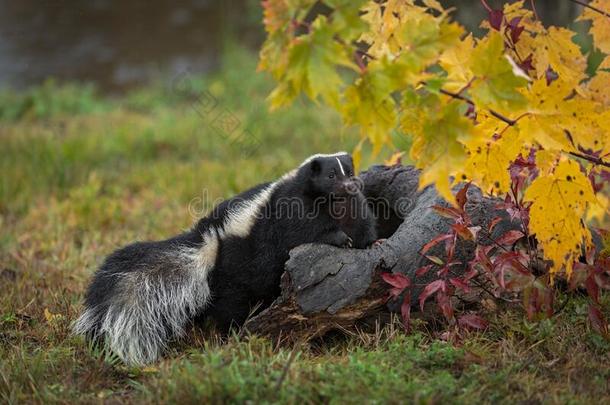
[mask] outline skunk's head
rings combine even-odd
[[[309,187],[312,194],[317,195],[328,195],[332,194],[341,195],[345,195],[356,190],[352,157],[347,152],[340,152],[332,155],[314,155],[304,162],[301,169],[307,171]]]

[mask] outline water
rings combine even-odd
[[[0,87],[22,88],[42,81],[51,76],[61,80],[92,81],[105,90],[119,90],[143,83],[158,75],[177,74],[187,69],[192,72],[208,71],[217,65],[220,50],[229,33],[235,33],[238,39],[247,40],[254,35],[257,43],[262,37],[260,30],[251,30],[251,22],[243,17],[248,12],[261,13],[245,1],[228,1],[196,0],[177,2],[166,1],[68,0],[43,1],[31,0],[0,0]]]

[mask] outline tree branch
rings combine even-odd
[[[474,106],[474,102],[468,98],[460,94],[454,93],[443,89],[439,89],[441,93],[451,97],[457,99],[464,101]],[[493,110],[489,109],[489,113],[493,116],[513,127],[517,122],[517,120],[513,120]]]
[[[485,9],[489,12],[493,11],[492,10],[492,9],[488,4],[486,1],[487,0],[481,0],[481,2]]]
[[[570,155],[586,160],[595,164],[610,168],[610,162],[608,162],[604,161],[601,157],[597,157],[589,155],[579,153],[575,152],[569,152]]]
[[[610,14],[602,10],[583,1],[579,0],[568,0],[570,1],[577,4],[581,5],[586,8],[588,8],[609,18],[610,18]]]

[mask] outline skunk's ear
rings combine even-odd
[[[317,159],[315,159],[311,161],[310,164],[311,171],[313,175],[318,175],[321,171],[321,162]]]

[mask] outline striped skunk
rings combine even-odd
[[[329,155],[314,155],[275,182],[259,185],[219,204],[189,231],[164,241],[137,242],[122,248],[109,255],[94,276],[85,296],[84,311],[74,324],[74,332],[93,340],[105,342],[126,364],[143,365],[157,360],[171,340],[182,335],[187,324],[193,320],[212,319],[220,331],[227,332],[231,326],[243,324],[253,307],[260,303],[263,309],[280,295],[280,279],[291,249],[305,243],[323,243],[341,247],[365,248],[376,240],[376,221],[353,175],[353,164],[350,154],[342,152]]]

